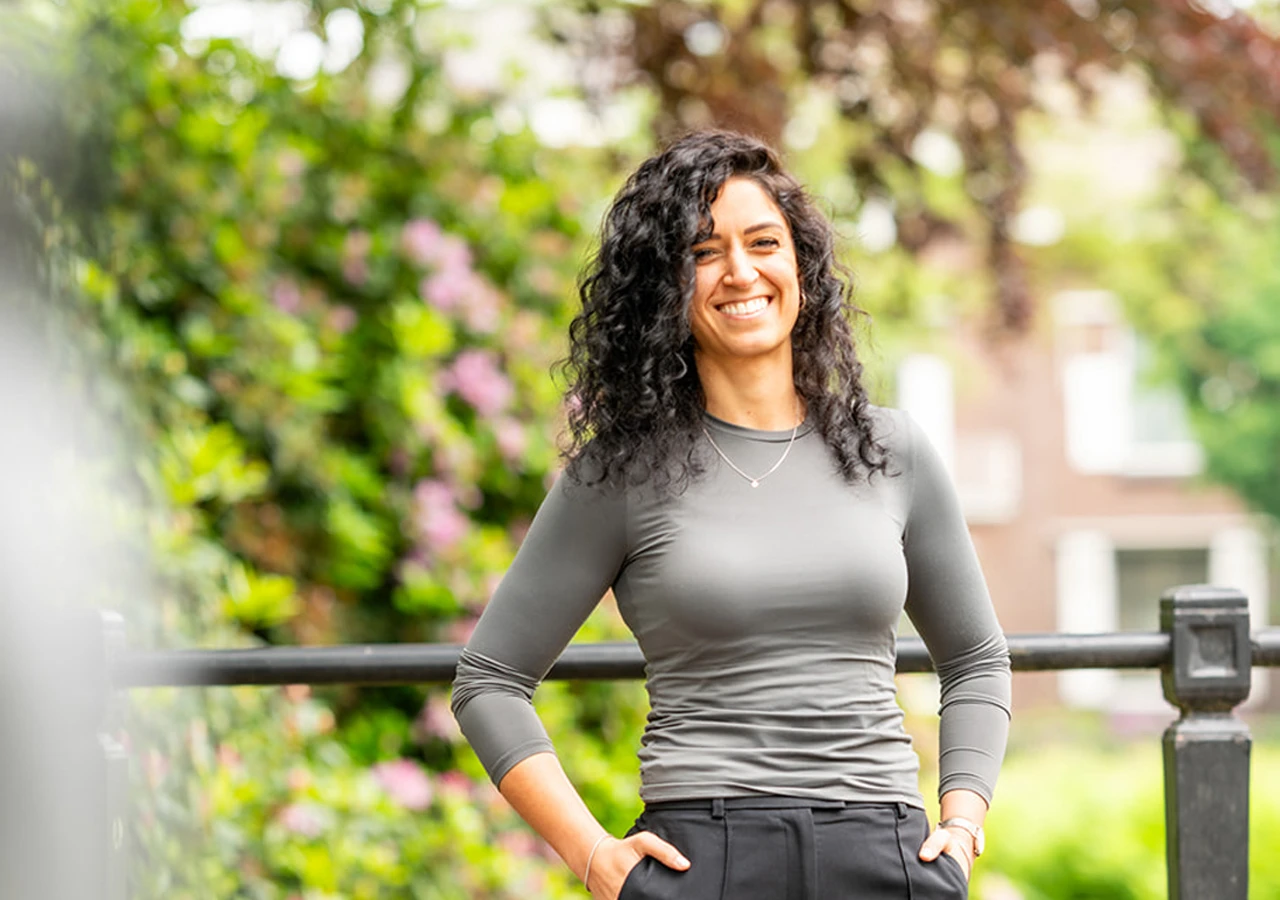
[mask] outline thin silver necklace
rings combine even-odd
[[[789,440],[781,456],[767,471],[760,475],[754,477],[745,472],[735,464],[715,442],[706,426],[701,426],[704,434],[713,448],[729,467],[748,482],[752,488],[757,488],[763,480],[776,471],[783,463],[789,454],[796,438],[801,420],[799,412],[797,410],[797,420]]]

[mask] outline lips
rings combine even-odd
[[[745,300],[721,304],[716,307],[717,311],[725,315],[736,317],[749,317],[759,313],[768,307],[770,299],[766,297],[758,297]]]

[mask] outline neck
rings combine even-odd
[[[790,361],[761,361],[736,365],[731,370],[696,357],[696,364],[708,413],[726,422],[754,429],[780,431],[794,428],[802,415],[802,406],[794,386]]]

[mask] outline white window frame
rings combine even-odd
[[[1203,450],[1195,440],[1139,441],[1135,435],[1135,403],[1140,387],[1138,339],[1133,329],[1124,321],[1114,296],[1107,291],[1067,291],[1055,296],[1054,305],[1059,329],[1100,329],[1105,336],[1104,345],[1094,350],[1064,349],[1060,355],[1060,363],[1067,459],[1074,469],[1085,474],[1119,475],[1129,477],[1190,477],[1202,472]]]
[[[1252,629],[1267,627],[1269,608],[1268,542],[1265,530],[1247,521],[1234,523],[1216,523],[1211,531],[1197,533],[1196,523],[1189,521],[1182,537],[1145,540],[1132,536],[1128,527],[1108,528],[1100,524],[1067,530],[1058,537],[1056,555],[1057,627],[1063,633],[1101,633],[1119,630],[1117,549],[1208,549],[1210,584],[1240,588],[1248,598]],[[1059,697],[1068,706],[1122,713],[1155,713],[1170,711],[1157,681],[1124,679],[1116,670],[1072,670],[1058,673]],[[1264,669],[1254,668],[1248,707],[1264,701],[1270,685]]]

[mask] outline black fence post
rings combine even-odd
[[[1202,585],[1171,588],[1160,599],[1160,628],[1171,636],[1171,663],[1161,671],[1164,697],[1179,708],[1182,716],[1165,731],[1163,738],[1169,900],[1248,900],[1250,732],[1246,724],[1235,716],[1232,710],[1249,695],[1252,663],[1247,599],[1239,590]]]

